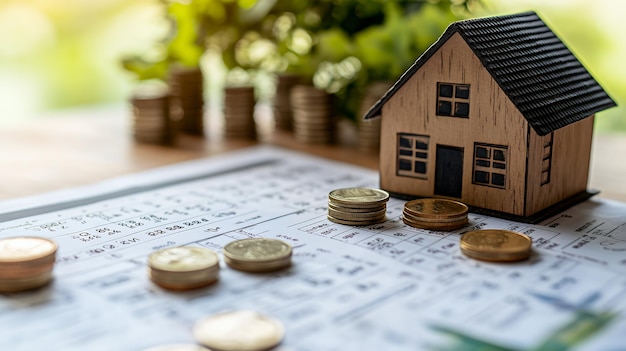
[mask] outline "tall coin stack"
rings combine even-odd
[[[226,138],[251,139],[256,139],[257,135],[256,128],[256,124],[254,119],[255,103],[254,88],[249,86],[242,87],[226,87],[224,91],[224,126],[223,133]]]
[[[169,93],[167,87],[156,85],[145,85],[137,87],[131,99],[132,109],[132,123],[133,135],[135,139],[140,142],[160,144],[170,143],[173,139],[175,134],[170,115]]]
[[[336,122],[334,116],[334,112],[332,100],[332,95],[320,89],[306,85],[297,85],[292,88],[291,97],[291,104],[293,115],[293,123],[295,139],[300,142],[310,144],[331,144],[334,140]]]
[[[155,284],[166,289],[177,290],[184,290],[193,289],[210,285],[218,280],[219,272],[219,258],[217,254],[209,249],[197,247],[185,246],[161,249],[149,255],[148,259],[149,277]]]
[[[402,218],[404,223],[412,227],[430,230],[445,231],[449,231],[461,228],[468,223],[468,207],[464,204],[460,202],[446,199],[432,198],[425,198],[409,201],[405,203]]]
[[[297,84],[300,79],[300,76],[292,74],[281,74],[277,76],[276,92],[273,101],[273,109],[275,124],[275,128],[283,130],[292,130],[293,126],[292,119],[293,119],[290,101],[290,96],[292,88]]]
[[[386,205],[389,199],[389,194],[383,190],[367,188],[344,188],[334,190],[329,193],[328,200],[328,219],[333,222],[341,224],[358,226],[369,225],[385,221]]]
[[[0,292],[16,292],[39,288],[49,283],[52,279],[52,273],[56,252],[58,247],[56,243],[49,239],[37,237],[12,237],[10,238],[0,239]]]
[[[169,80],[170,92],[172,96],[172,110],[173,118],[178,121],[178,129],[185,133],[196,135],[204,135],[204,101],[203,78],[202,71],[198,68],[175,68],[170,73]]]
[[[380,117],[366,120],[362,118],[367,112],[384,94],[390,88],[390,83],[378,81],[370,84],[367,88],[361,103],[360,113],[357,124],[358,128],[358,145],[361,150],[370,151],[375,151],[379,150],[380,142],[380,133],[381,119]]]

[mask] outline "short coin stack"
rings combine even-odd
[[[224,261],[232,268],[243,271],[250,272],[269,272],[289,267],[291,263],[292,249],[290,245],[280,240],[265,238],[248,238],[234,241],[226,245],[223,250]]]
[[[386,204],[389,199],[389,194],[382,190],[377,189],[356,187],[357,188],[349,188],[337,189],[330,192],[328,198],[328,219],[333,222],[341,224],[360,226],[379,223],[385,220],[386,208]]]
[[[272,349],[280,343],[284,336],[284,328],[281,322],[275,319],[257,312],[248,310],[237,310],[239,311],[224,312],[201,319],[195,323],[192,333],[196,341],[203,345],[212,349],[224,351],[260,351]]]
[[[465,233],[461,238],[460,244],[460,248],[463,253],[469,257],[481,260],[499,262],[517,261],[527,259],[530,255],[531,251],[532,241],[527,235],[511,231],[498,229],[483,229]]]
[[[183,132],[196,135],[204,135],[204,92],[203,87],[204,83],[202,71],[198,68],[175,68],[170,73],[169,82],[172,99],[172,111],[175,111],[173,116],[179,123],[179,129]]]
[[[16,292],[39,288],[49,283],[52,279],[52,272],[55,260],[56,251],[58,247],[56,243],[49,239],[37,237],[9,237],[11,238],[0,239],[0,292]]]
[[[211,250],[205,248],[186,246],[167,248],[156,251],[149,255],[148,259],[149,275],[151,279],[155,284],[167,289],[176,290],[187,290],[206,286],[217,281],[219,274],[219,258],[217,254]]]
[[[380,142],[380,136],[381,118],[374,118],[366,120],[360,117],[357,121],[358,131],[358,144],[359,148],[365,151],[375,151],[379,150]],[[391,85],[390,83],[378,81],[372,83],[368,86],[361,102],[359,116],[364,116],[367,112],[385,93]]]
[[[300,142],[310,144],[328,144],[334,142],[335,128],[335,124],[334,111],[332,101],[332,96],[325,91],[312,86],[302,85],[297,85],[292,88],[291,95],[291,104],[293,116],[293,126],[295,139]]]
[[[446,199],[430,198],[425,198],[409,201],[405,204],[402,218],[404,223],[412,227],[430,230],[445,231],[449,231],[461,228],[468,223],[468,207],[464,204],[460,202]]]
[[[245,86],[241,87],[227,87],[224,91],[224,126],[223,133],[226,138],[249,139],[256,139],[257,135],[256,126],[254,118],[255,104],[254,88],[250,86]]]
[[[132,119],[133,135],[136,140],[140,142],[159,144],[165,144],[172,141],[174,134],[174,130],[171,122],[170,115],[169,93],[167,87],[154,84],[155,85],[143,85],[138,87],[135,91],[131,99],[132,109]]]

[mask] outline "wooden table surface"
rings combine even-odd
[[[261,141],[223,140],[216,131],[211,131],[207,138],[184,135],[179,136],[173,146],[163,146],[137,143],[133,140],[129,123],[129,114],[124,106],[96,107],[57,113],[51,116],[0,127],[0,199],[16,198],[69,187],[84,185],[117,176],[173,163],[214,155],[263,143],[271,144],[373,169],[378,167],[378,154],[360,151],[352,142],[332,146],[326,145],[306,145],[297,143],[289,133],[266,131]],[[626,201],[626,134],[596,134],[593,142],[589,188],[601,190],[600,197]]]

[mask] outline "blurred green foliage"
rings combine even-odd
[[[449,23],[462,17],[476,0],[302,0],[286,1],[264,0],[207,0],[164,1],[171,26],[169,34],[160,44],[164,51],[157,60],[150,61],[138,56],[124,60],[125,67],[136,73],[139,79],[164,78],[170,65],[197,66],[206,51],[218,51],[226,68],[238,72],[237,68],[252,73],[262,71],[274,73],[286,72],[298,74],[316,86],[338,96],[340,113],[352,119],[357,117],[359,100],[366,83],[377,80],[393,80],[400,76],[428,46],[432,44]]]

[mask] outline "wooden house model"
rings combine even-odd
[[[534,12],[519,14],[459,21],[451,24],[439,39],[416,61],[366,114],[365,119],[381,116],[380,187],[392,194],[403,198],[440,197],[462,201],[475,211],[522,221],[535,222],[592,195],[587,188],[594,113],[616,105],[565,45]]]

